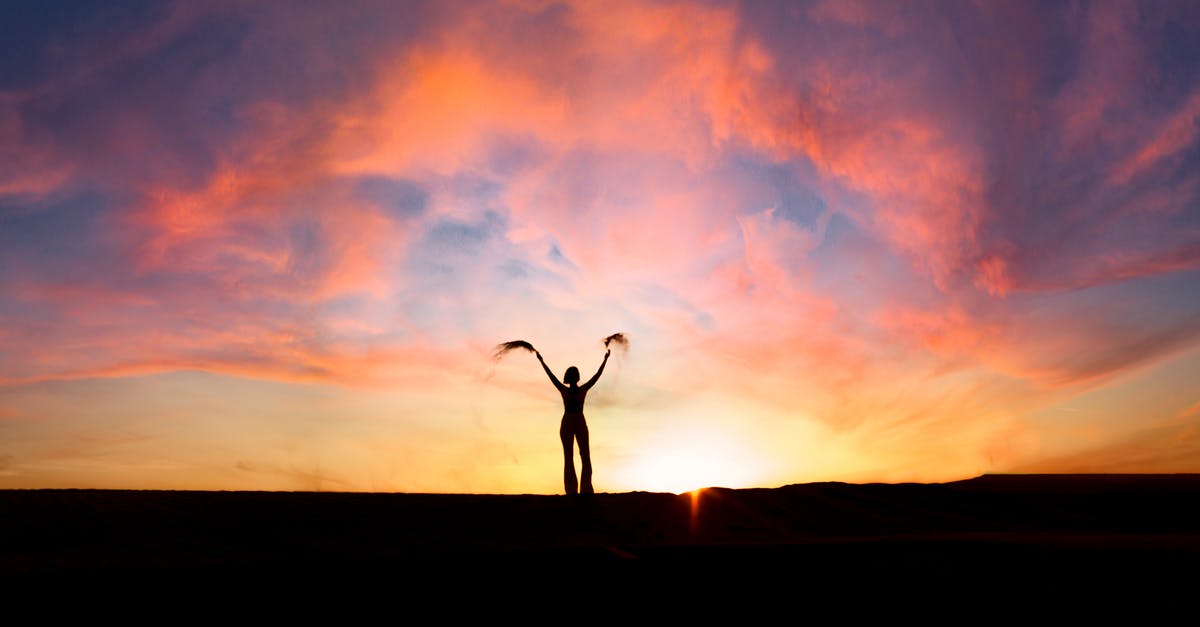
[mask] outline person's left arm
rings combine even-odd
[[[595,374],[584,384],[581,387],[586,390],[593,386],[598,380],[603,372],[612,350],[606,350],[604,358],[604,359]]]

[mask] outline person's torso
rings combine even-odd
[[[561,390],[564,406],[564,413],[582,413],[587,390],[580,387],[572,387],[568,386]]]

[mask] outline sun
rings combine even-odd
[[[762,462],[735,439],[711,433],[698,436],[694,434],[678,439],[671,446],[658,445],[645,447],[637,451],[620,473],[628,489],[681,494],[705,487],[728,487],[732,488],[753,487],[761,475]]]

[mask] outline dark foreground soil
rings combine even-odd
[[[1200,588],[1200,475],[990,475],[946,484],[802,484],[773,489],[707,489],[698,496],[649,493],[599,494],[594,497],[321,493],[22,490],[0,491],[0,581],[11,591],[22,587],[203,586],[241,590],[346,588],[387,589],[410,603],[448,595],[468,605],[481,594],[528,596],[573,594],[619,598],[672,598],[685,605],[736,594],[786,601],[783,605],[838,602],[846,613],[886,592],[907,598],[973,598],[997,607],[1034,598],[1077,599],[1093,608],[1112,600],[1136,598],[1149,604],[1193,597]]]

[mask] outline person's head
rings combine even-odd
[[[571,366],[565,372],[563,381],[567,384],[576,384],[580,379],[580,373],[576,366]]]

